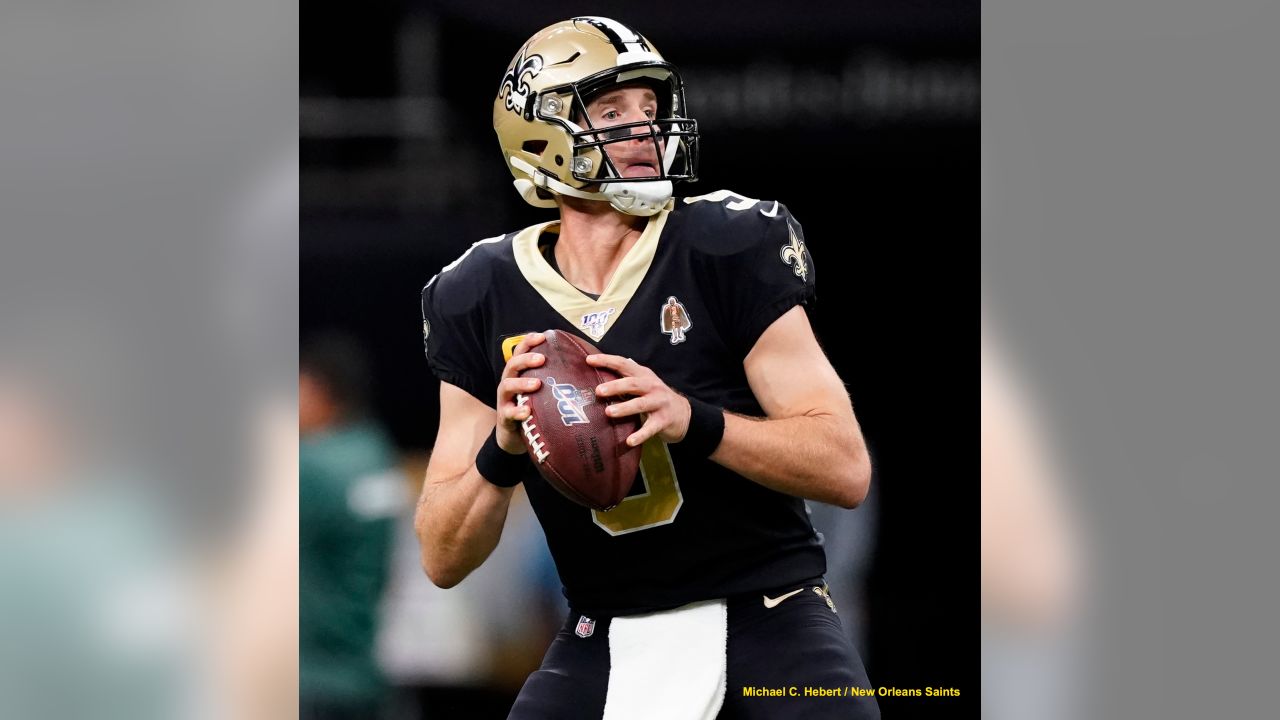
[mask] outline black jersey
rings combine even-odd
[[[605,353],[629,357],[650,368],[676,391],[748,416],[764,415],[746,379],[743,361],[765,329],[789,309],[813,298],[815,275],[800,226],[780,203],[755,201],[722,191],[676,201],[651,219],[597,300],[580,292],[555,271],[539,251],[539,238],[559,227],[555,221],[477,243],[425,285],[422,301],[428,363],[437,376],[493,407],[501,373],[513,348],[525,333],[555,329],[583,335]],[[692,456],[655,438],[643,446],[640,474],[629,497],[610,512],[594,511],[570,502],[544,481],[530,462],[524,484],[546,536],[569,602],[576,610],[603,615],[618,615],[673,607],[694,601],[771,588],[824,574],[826,561],[802,500],[756,484],[705,458]]]

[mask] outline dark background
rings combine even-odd
[[[727,2],[669,4],[545,2],[507,6],[461,1],[308,5],[301,21],[301,330],[304,337],[320,328],[341,327],[357,334],[372,352],[377,378],[377,410],[404,449],[429,449],[438,418],[436,382],[423,359],[418,293],[427,280],[474,242],[549,218],[549,212],[525,206],[510,184],[489,122],[493,97],[508,62],[528,36],[545,25],[579,14],[606,15],[635,27],[682,69],[702,137],[701,181],[676,187],[678,196],[722,190],[785,203],[802,224],[820,277],[814,328],[848,387],[873,454],[878,524],[874,562],[867,588],[868,670],[873,684],[899,688],[960,687],[960,699],[881,699],[886,718],[977,714],[979,659],[979,5],[975,2],[846,3],[833,12],[797,11],[795,3]]]

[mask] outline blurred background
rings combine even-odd
[[[813,521],[827,543],[830,582],[846,628],[860,648],[873,684],[899,688],[956,687],[961,698],[882,698],[887,717],[939,717],[977,711],[979,643],[978,311],[979,151],[979,14],[977,2],[845,3],[825,11],[792,12],[775,2],[714,2],[682,5],[548,2],[494,7],[460,1],[373,3],[355,14],[343,7],[310,6],[301,16],[300,139],[301,159],[300,328],[303,341],[339,335],[367,371],[362,432],[373,432],[388,454],[380,461],[341,473],[307,472],[309,450],[323,457],[332,448],[309,446],[304,428],[301,563],[305,596],[309,574],[341,583],[344,569],[311,565],[326,542],[308,529],[335,525],[319,535],[394,525],[375,541],[385,546],[385,584],[356,593],[379,609],[347,609],[379,625],[360,641],[375,645],[382,711],[392,717],[503,717],[526,675],[537,666],[565,607],[541,531],[523,499],[515,502],[500,547],[485,565],[456,589],[438,591],[421,572],[410,521],[438,420],[437,382],[423,359],[418,293],[427,280],[476,241],[547,219],[549,213],[525,206],[512,187],[490,124],[491,103],[508,61],[530,35],[550,23],[584,13],[612,17],[641,31],[685,74],[690,110],[702,133],[701,181],[676,187],[678,196],[724,190],[785,203],[805,228],[807,244],[822,274],[813,323],[838,371],[847,383],[876,464],[872,496],[854,513],[812,503]],[[385,517],[309,515],[308,503],[323,504],[333,483],[356,489],[391,472],[401,476],[400,506]],[[303,696],[308,685],[308,598],[302,598]]]
[[[120,1],[98,6],[17,1],[0,8],[0,129],[0,217],[4,217],[0,270],[0,718],[279,718],[297,714],[297,578],[296,326],[297,304],[297,7],[288,3]]]

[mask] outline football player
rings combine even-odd
[[[547,537],[572,611],[538,671],[529,677],[512,709],[511,718],[878,718],[875,700],[850,691],[872,687],[823,582],[826,558],[805,510],[805,497],[853,509],[866,497],[872,469],[846,389],[819,347],[803,306],[814,297],[815,271],[800,225],[780,202],[750,199],[727,191],[673,200],[673,182],[696,178],[697,123],[688,117],[680,73],[636,30],[607,18],[578,16],[536,33],[516,54],[498,88],[493,110],[494,128],[517,191],[530,205],[558,209],[559,219],[479,242],[429,281],[421,294],[427,359],[440,381],[441,421],[416,518],[424,568],[435,584],[451,588],[482,563],[498,543],[514,486],[522,482]],[[594,388],[596,398],[626,398],[607,410],[614,417],[641,415],[644,424],[626,442],[642,449],[641,471],[631,495],[611,511],[595,511],[572,503],[542,480],[526,456],[519,425],[530,412],[515,399],[540,385],[518,374],[543,362],[541,329],[580,333],[602,350],[587,360],[622,377]],[[842,697],[820,696],[817,689],[835,689]]]

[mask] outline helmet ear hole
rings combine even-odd
[[[531,153],[540,157],[545,150],[548,144],[547,140],[527,140],[522,145],[522,150]]]

